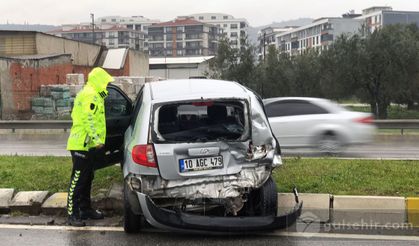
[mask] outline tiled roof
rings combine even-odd
[[[85,29],[80,29],[74,28],[76,29],[67,30],[65,31],[61,29],[51,31],[48,33],[68,33],[81,32],[79,33],[88,32],[92,32],[92,30],[91,28]],[[124,27],[121,27],[115,26],[107,29],[101,29],[97,28],[94,30],[98,32],[109,31],[137,31],[135,30]]]
[[[195,25],[203,25],[204,23],[197,21],[191,18],[187,18],[189,19],[176,19],[173,21],[165,22],[154,24],[150,27],[155,27],[172,26],[178,26]]]

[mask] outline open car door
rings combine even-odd
[[[118,87],[114,85],[110,84],[107,88],[109,95],[105,99],[105,104],[106,126],[107,132],[105,146],[104,148],[105,152],[105,156],[104,160],[99,162],[95,164],[95,169],[103,168],[121,162],[123,157],[123,150],[124,134],[130,123],[132,110],[132,102],[128,96]]]

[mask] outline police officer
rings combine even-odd
[[[88,75],[88,80],[83,88],[76,96],[71,116],[72,118],[72,128],[68,139],[67,148],[71,153],[73,166],[68,194],[67,210],[68,216],[68,224],[74,226],[85,226],[84,219],[103,219],[103,215],[100,211],[92,209],[90,197],[92,181],[94,177],[94,163],[103,160],[105,154],[104,148],[106,133],[106,126],[104,104],[104,100],[108,93],[106,88],[109,82],[113,81],[112,76],[107,73],[103,68],[95,67]]]

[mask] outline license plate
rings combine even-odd
[[[197,171],[213,169],[222,168],[223,166],[223,160],[222,156],[216,156],[214,157],[190,158],[191,159],[181,159],[179,160],[180,172],[184,172]]]

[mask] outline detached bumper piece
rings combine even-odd
[[[280,216],[275,216],[233,217],[200,216],[182,212],[176,212],[172,210],[157,207],[149,197],[141,193],[137,193],[144,216],[150,224],[158,228],[172,230],[189,231],[193,231],[197,232],[201,231],[222,232],[233,232],[262,231],[280,229],[288,227],[295,223],[301,213],[302,207],[302,202],[297,202],[294,208],[290,213]]]

